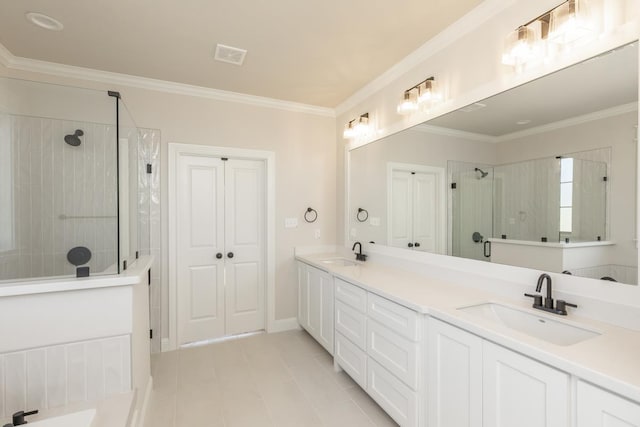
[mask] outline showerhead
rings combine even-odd
[[[486,172],[478,168],[475,168],[476,173],[477,172],[480,172],[480,176],[477,178],[480,179],[485,178],[488,174],[488,172]]]
[[[84,136],[84,132],[80,129],[77,129],[74,134],[70,134],[65,136],[64,139],[66,143],[72,146],[79,146],[81,143],[80,136]]]

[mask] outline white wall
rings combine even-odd
[[[161,189],[164,196],[168,193],[167,173],[168,143],[173,142],[244,148],[274,151],[276,156],[276,278],[275,319],[295,318],[297,309],[297,281],[293,251],[295,246],[322,244],[333,244],[336,235],[335,216],[336,209],[335,180],[336,147],[334,118],[320,115],[251,105],[123,86],[117,86],[15,70],[0,66],[0,75],[4,76],[106,90],[119,90],[127,107],[139,127],[161,130],[162,137],[161,167]],[[162,202],[163,266],[162,291],[163,336],[168,332],[168,290],[166,254],[168,199],[163,197]],[[318,221],[313,224],[306,224],[301,216],[309,205],[318,211]],[[298,217],[299,228],[284,229],[285,217]],[[314,229],[321,229],[321,239],[314,239]]]

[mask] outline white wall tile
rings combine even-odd
[[[67,405],[74,402],[99,400],[112,395],[131,390],[131,366],[130,335],[119,336],[17,352],[0,355],[0,418],[5,417],[18,410],[43,409]]]

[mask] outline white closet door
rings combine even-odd
[[[394,247],[408,248],[410,243],[413,244],[412,216],[413,206],[413,181],[411,172],[402,170],[393,170],[392,173],[390,187],[391,187],[389,216],[390,232],[389,244]]]
[[[265,220],[264,216],[265,200],[264,161],[228,159],[225,166],[225,222],[226,302],[227,334],[235,334],[265,329],[265,263],[264,250]]]
[[[183,155],[178,158],[177,189],[177,298],[178,336],[179,344],[221,337],[225,334],[224,297],[224,258],[217,259],[216,254],[224,252],[224,166],[221,160],[215,158]]]
[[[430,252],[437,252],[437,228],[438,220],[437,216],[438,212],[437,208],[438,204],[438,176],[433,173],[415,173],[413,176],[413,237],[415,250]]]

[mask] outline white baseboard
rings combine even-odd
[[[161,352],[164,352],[171,351],[169,338],[162,338],[161,341]]]
[[[275,320],[270,326],[267,331],[269,333],[273,333],[286,331],[290,330],[301,329],[298,323],[297,318],[293,317],[291,318]]]
[[[153,389],[153,377],[150,376],[146,387],[143,399],[142,407],[140,409],[140,413],[139,420],[136,420],[137,423],[134,425],[137,427],[145,427],[146,418],[149,408],[150,401]]]

